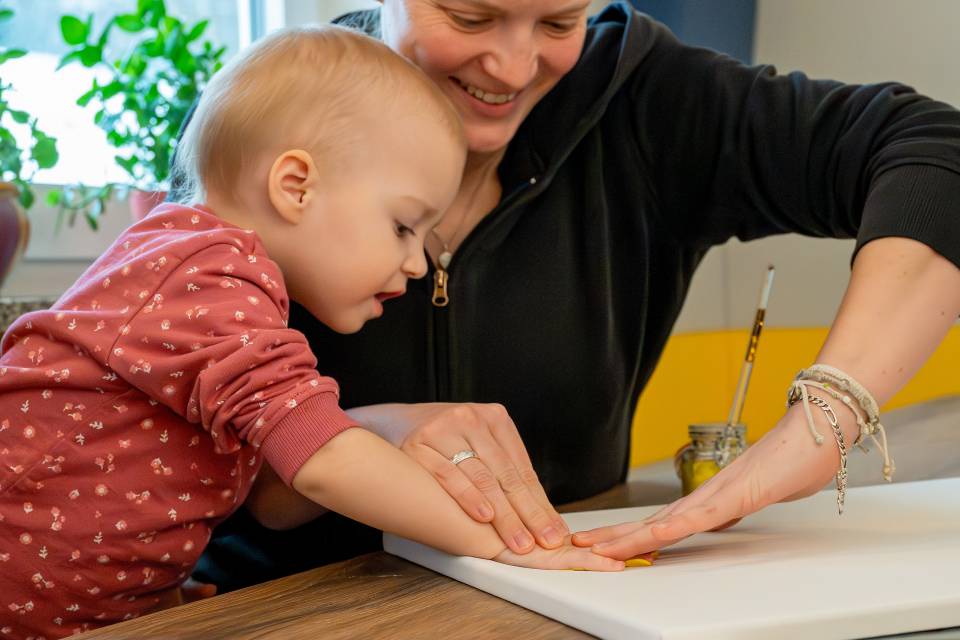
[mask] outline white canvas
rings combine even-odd
[[[685,640],[756,639],[847,639],[960,626],[960,478],[851,489],[847,494],[845,514],[837,516],[835,493],[829,490],[803,501],[772,506],[724,532],[697,535],[666,550],[652,567],[631,568],[618,574],[523,569],[474,558],[455,557],[395,536],[384,535],[385,550],[576,628],[604,638]],[[656,510],[657,506],[565,514],[573,531],[642,518]]]

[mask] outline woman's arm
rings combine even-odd
[[[839,368],[855,378],[873,394],[879,405],[884,403],[913,376],[944,338],[960,314],[960,269],[922,243],[902,238],[885,238],[868,243],[855,259],[851,280],[836,319],[816,361]],[[670,505],[642,522],[628,523],[575,534],[573,542],[614,558],[626,558],[674,543],[694,533],[711,530],[776,502],[808,496],[822,489],[834,476],[840,463],[836,444],[828,437],[823,446],[816,446],[808,430],[800,404],[790,408],[778,425],[721,472],[690,495]],[[851,413],[838,406],[836,411],[847,443],[852,442],[859,431]]]
[[[344,515],[382,530],[415,540],[456,555],[467,555],[540,568],[582,568],[601,571],[622,570],[623,563],[568,545],[553,550],[537,549],[524,556],[514,555],[503,543],[492,526],[472,520],[420,465],[379,437],[363,429],[353,428],[338,434],[307,460],[291,481],[296,490],[312,500]]]

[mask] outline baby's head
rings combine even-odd
[[[381,300],[405,291],[407,279],[425,275],[424,238],[457,194],[467,149],[458,115],[440,91],[420,70],[376,40],[336,26],[284,29],[258,41],[220,71],[208,85],[177,149],[176,176],[186,184],[184,203],[204,203],[229,222],[256,230],[283,272],[289,294],[335,331],[351,333],[382,312]]]

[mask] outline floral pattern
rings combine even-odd
[[[27,314],[15,322],[4,337],[0,359],[0,638],[58,637],[137,616],[155,606],[163,594],[188,576],[216,525],[242,503],[265,457],[288,483],[307,457],[338,432],[354,424],[339,410],[337,383],[316,373],[316,361],[302,335],[286,327],[288,300],[281,275],[253,232],[227,225],[205,209],[165,205],[126,232],[50,310]]]

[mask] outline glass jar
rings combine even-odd
[[[747,429],[743,423],[730,426],[724,423],[689,424],[688,431],[691,441],[676,452],[674,459],[675,470],[682,483],[682,494],[686,496],[717,473],[745,450],[746,446],[745,434]]]

